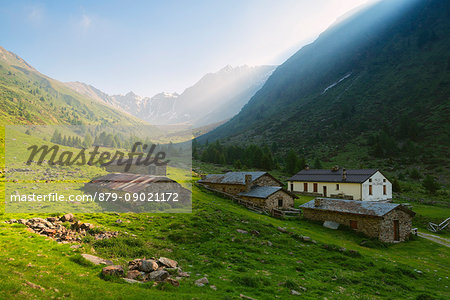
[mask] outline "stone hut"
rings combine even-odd
[[[146,175],[163,176],[167,176],[167,166],[165,165],[158,166],[154,164],[147,165],[147,166],[142,163],[138,164],[137,158],[133,158],[131,165],[129,169],[126,173],[141,174]],[[123,162],[118,161],[120,160],[115,160],[107,163],[103,165],[106,171],[111,172],[124,173],[127,163],[127,159]]]
[[[225,193],[248,202],[265,210],[271,211],[274,209],[288,209],[293,208],[295,195],[287,191],[282,188],[283,184],[267,172],[258,171],[254,172],[230,172],[223,174],[209,174],[197,182],[206,186],[219,192]]]
[[[242,192],[237,195],[244,200],[249,201],[255,204],[260,207],[270,210],[277,209],[291,209],[294,205],[293,195],[280,187],[272,186],[255,186],[247,192]]]
[[[172,206],[179,204],[183,205],[191,202],[191,192],[174,180],[164,176],[143,175],[128,173],[111,173],[106,175],[98,177],[85,184],[85,190],[92,194],[96,192],[101,193],[107,192],[116,194],[120,197],[117,202],[125,202],[133,206],[141,206],[150,203],[166,203]],[[134,197],[138,197],[137,201]]]
[[[283,185],[281,182],[268,173],[260,171],[254,172],[230,172],[223,174],[210,174],[205,176],[197,182],[218,191],[233,195],[237,195],[240,193],[247,192],[254,186],[269,186],[282,187]]]
[[[361,232],[370,237],[378,238],[380,241],[393,243],[408,240],[412,227],[412,219],[415,213],[406,207],[400,204],[377,202],[362,201],[322,198],[317,198],[300,206],[303,212],[304,218],[317,221],[332,221],[351,228],[357,231]]]

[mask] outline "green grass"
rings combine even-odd
[[[2,297],[37,298],[52,297],[93,298],[99,295],[106,298],[135,298],[139,297],[200,299],[235,298],[241,293],[259,299],[273,298],[277,295],[283,298],[295,297],[290,295],[290,289],[298,290],[305,299],[330,298],[409,298],[413,299],[421,295],[428,295],[437,299],[446,299],[449,295],[448,289],[449,249],[420,238],[384,248],[369,248],[358,245],[365,238],[346,230],[334,231],[304,220],[281,220],[253,213],[240,206],[195,187],[193,214],[158,215],[140,214],[77,214],[80,219],[122,232],[121,238],[104,241],[87,241],[83,248],[76,250],[27,232],[23,226],[0,224],[0,239],[2,267],[0,271]],[[185,271],[191,272],[191,278],[182,281],[179,289],[165,285],[158,289],[145,285],[134,286],[113,281],[105,281],[99,277],[100,267],[89,266],[79,258],[78,252],[94,253],[120,264],[137,257],[166,256],[177,260]],[[193,281],[206,275],[217,290],[193,285]],[[318,244],[302,242],[296,237],[301,234],[312,237]],[[259,235],[237,233],[235,229],[257,230]],[[27,280],[46,289],[38,290],[26,285]],[[286,227],[293,235],[282,233],[277,230],[278,226]],[[347,251],[338,251],[341,247],[356,251],[360,255],[353,256]],[[17,215],[0,215],[0,220],[22,217]],[[119,218],[124,222],[119,224],[114,222]],[[414,269],[424,272],[419,274]]]

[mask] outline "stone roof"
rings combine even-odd
[[[273,186],[255,186],[250,189],[250,191],[246,192],[242,192],[237,195],[242,196],[243,196],[259,198],[266,198],[278,191],[283,189],[281,187]]]
[[[388,203],[382,202],[363,201],[351,200],[333,199],[327,198],[317,198],[299,206],[302,208],[338,212],[371,216],[381,217],[385,215],[391,211],[398,208],[403,210],[414,217],[415,213],[401,204]],[[315,206],[316,199],[320,202],[320,206]]]
[[[146,175],[127,173],[111,173],[104,176],[99,177],[92,180],[85,185],[90,186],[94,186],[98,188],[105,188],[113,190],[120,190],[132,193],[137,192],[141,192],[151,184],[159,182],[167,182],[176,184],[177,182],[167,177],[161,176]]]
[[[223,174],[210,174],[205,177],[205,178],[198,181],[200,183],[207,183],[228,184],[245,184],[245,175],[251,175],[252,177],[252,182],[264,175],[268,173],[267,172],[257,171],[255,172],[230,172]]]
[[[288,179],[288,181],[318,182],[325,182],[348,183],[363,183],[379,170],[375,169],[346,169],[346,178],[344,181],[343,177],[344,169],[340,168],[336,170],[326,169],[305,169]]]

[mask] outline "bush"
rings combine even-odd
[[[437,192],[436,191],[440,189],[440,185],[435,179],[435,178],[429,175],[428,174],[424,180],[423,179],[422,185],[427,191],[433,194]]]

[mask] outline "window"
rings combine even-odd
[[[307,192],[308,190],[308,183],[304,183],[304,192]]]
[[[319,184],[315,183],[313,185],[313,192],[317,193],[318,191],[318,185]]]
[[[350,220],[350,227],[353,229],[357,229],[358,228],[357,223],[358,222],[354,220]]]
[[[387,192],[386,185],[383,185],[383,195],[387,195]]]
[[[290,185],[290,190],[293,191],[294,191],[294,186],[292,182]]]
[[[373,195],[372,189],[372,185],[369,185],[369,195]]]
[[[336,184],[336,190],[339,190],[339,184]]]
[[[278,200],[278,207],[282,207],[283,205],[283,199],[281,198],[279,199]]]
[[[372,182],[372,179],[370,177],[369,182]]]
[[[383,182],[386,182],[386,179],[383,179]]]

